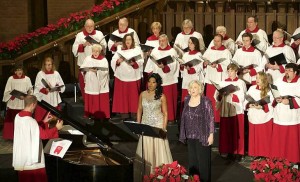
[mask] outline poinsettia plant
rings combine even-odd
[[[101,4],[95,5],[89,10],[73,13],[70,14],[69,17],[64,18],[60,18],[55,24],[50,24],[44,27],[42,27],[32,32],[22,35],[15,37],[14,39],[7,42],[0,42],[0,59],[13,59],[20,55],[25,53],[38,47],[46,44],[72,32],[78,30],[83,27],[84,23],[86,19],[91,18],[95,21],[99,21],[103,18],[110,16],[110,15],[119,11],[130,5],[140,2],[140,0],[104,0]]]
[[[295,164],[288,161],[289,160],[278,158],[261,158],[251,162],[250,167],[254,174],[254,181],[267,182],[300,182],[300,172],[297,168]]]
[[[186,174],[187,172],[185,168],[183,166],[179,165],[177,161],[172,162],[174,163],[168,164],[162,164],[161,166],[155,167],[154,172],[153,174],[147,175],[144,176],[144,182],[179,182],[183,181],[190,182],[200,182],[200,179],[198,175],[190,176],[189,176]]]

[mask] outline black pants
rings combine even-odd
[[[203,182],[210,182],[211,180],[211,146],[202,146],[202,142],[201,144],[198,139],[189,139],[187,140],[188,148],[189,170],[189,174],[192,175],[196,174],[200,175],[200,181]]]

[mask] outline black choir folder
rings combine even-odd
[[[14,89],[14,90],[11,91],[10,94],[11,95],[19,99],[21,99],[21,97],[25,97],[28,95],[24,93]]]
[[[140,44],[141,49],[143,52],[147,52],[153,49],[154,49],[154,47],[144,44]]]
[[[210,80],[211,84],[212,83],[219,93],[219,95],[227,95],[236,91],[240,89],[239,88],[238,86],[234,86],[233,84],[230,84],[224,87],[222,87],[218,84]]]
[[[85,40],[91,44],[99,44],[101,43],[97,41],[93,38],[88,35],[88,36],[85,37]]]
[[[232,63],[238,66],[238,72],[241,72],[246,69],[251,69],[256,67],[259,65],[254,64],[246,65],[248,66],[243,66],[237,63],[236,61],[232,60],[231,61]]]
[[[131,62],[136,61],[140,59],[142,59],[142,57],[140,53],[141,52],[134,52],[133,54],[131,53],[125,53],[117,52],[120,57],[124,59],[124,61],[125,61],[130,64]]]
[[[256,101],[257,100],[253,99],[250,95],[246,95],[245,98],[249,103],[250,104],[260,105],[263,106],[269,103],[270,103],[270,96],[268,95],[265,97],[261,99]]]
[[[64,85],[57,86],[53,87],[50,86],[44,78],[43,77],[41,81],[42,83],[45,87],[45,88],[49,89],[50,92],[57,91],[59,91],[61,87],[62,88]]]
[[[203,57],[204,62],[205,61],[208,61],[210,65],[214,64],[218,64],[226,60],[226,58],[220,58],[213,61],[207,59]]]
[[[112,40],[114,42],[122,42],[123,38],[120,37],[116,35],[112,34],[110,34],[110,40]]]
[[[275,65],[275,62],[278,66],[279,65],[287,64],[287,61],[283,53],[281,53],[272,57],[269,57],[269,63],[273,65]]]
[[[150,125],[143,124],[132,121],[124,121],[124,123],[131,131],[132,132],[138,135],[148,136],[158,138],[166,138],[166,136],[167,132],[160,128],[150,126]]]
[[[293,40],[295,41],[299,39],[300,39],[300,33],[297,34],[292,36],[291,38],[295,39]]]
[[[193,59],[185,63],[183,63],[183,65],[191,67],[195,66],[201,63],[202,61],[199,59]]]
[[[155,59],[154,57],[150,55],[150,59],[156,63],[156,64],[160,65],[161,64],[166,65],[174,62],[173,58],[169,55],[165,57],[159,59]]]
[[[257,46],[260,42],[261,41],[257,39],[253,39],[251,43],[251,44],[253,47]]]

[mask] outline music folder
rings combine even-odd
[[[138,135],[149,136],[149,137],[162,138],[162,139],[166,138],[166,134],[168,134],[163,129],[155,127],[153,127],[149,125],[139,123],[132,121],[124,121],[124,123],[131,131],[132,132]]]
[[[80,71],[85,71],[86,72],[90,70],[88,69],[94,69],[102,71],[108,71],[108,68],[102,67],[83,67],[85,68],[80,68]]]
[[[65,86],[63,85],[52,87],[48,84],[44,78],[43,77],[41,81],[42,83],[45,87],[46,88],[50,90],[48,91],[58,91],[61,87]]]
[[[269,103],[270,103],[270,96],[268,95],[265,97],[257,101],[250,96],[251,95],[246,95],[245,98],[249,103],[250,104],[260,105],[263,106]]]
[[[152,60],[157,64],[161,64],[166,65],[174,62],[173,58],[169,55],[165,57],[161,58],[157,60],[152,56],[150,54],[150,59]]]
[[[110,34],[110,38],[108,38],[114,42],[122,42],[123,38],[120,37],[113,34]]]
[[[10,94],[11,95],[19,99],[21,99],[21,97],[24,97],[28,95],[24,93],[14,89],[14,90],[11,91]]]
[[[154,49],[154,47],[144,44],[140,44],[141,49],[143,52],[147,52],[153,49]]]
[[[295,39],[293,40],[295,41],[299,39],[300,39],[300,33],[297,34],[292,36],[291,38]]]
[[[101,43],[97,41],[93,38],[88,35],[88,36],[85,37],[85,40],[91,44],[99,44]]]
[[[260,43],[260,40],[256,39],[253,39],[251,43],[252,46],[255,47]]]
[[[276,62],[278,66],[279,65],[287,64],[287,61],[283,53],[281,53],[272,57],[269,57],[269,63],[273,65],[275,65],[275,61]]]
[[[198,59],[193,59],[189,61],[183,64],[183,65],[191,67],[195,66],[201,63],[202,61]]]
[[[218,84],[210,80],[210,81],[218,91],[220,95],[227,95],[236,91],[239,90],[239,87],[237,86],[232,85],[234,84],[230,84],[224,87],[222,87]]]
[[[133,60],[134,59],[136,61],[140,59],[142,59],[141,52],[135,51],[136,52],[131,53],[133,52],[128,53],[124,52],[120,53],[122,52],[117,52],[121,58],[123,58],[126,62],[130,64]]]
[[[210,65],[214,64],[218,64],[226,60],[226,58],[219,58],[219,59],[212,61],[205,59],[205,61],[208,61]]]

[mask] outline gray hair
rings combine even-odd
[[[188,90],[189,94],[192,87],[193,84],[197,84],[199,87],[199,93],[201,96],[204,90],[204,86],[203,83],[202,83],[198,80],[191,80],[193,81],[189,82],[188,86]]]

